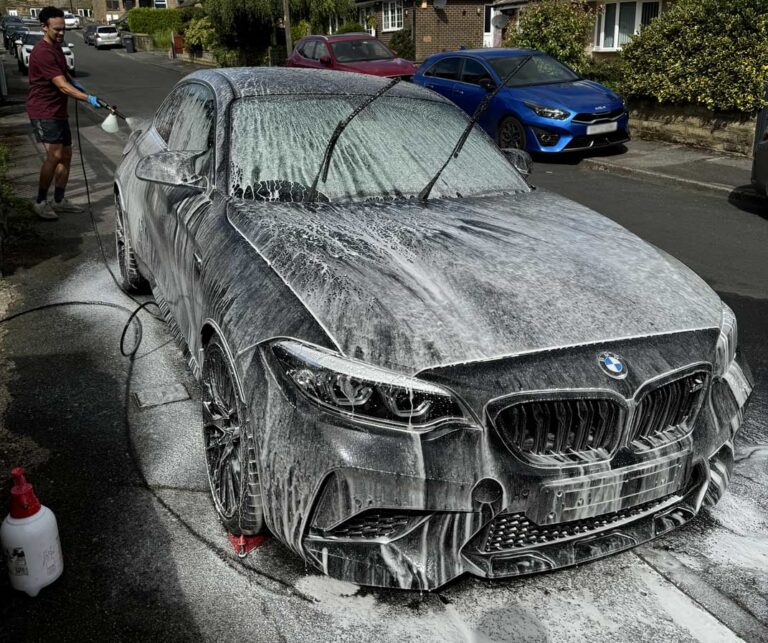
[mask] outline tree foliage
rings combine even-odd
[[[712,110],[754,111],[764,103],[765,88],[768,83],[768,10],[766,0],[678,0],[661,18],[650,23],[622,49],[625,75],[622,85],[628,94],[651,97],[661,102],[701,104]]]
[[[579,72],[583,70],[588,63],[587,47],[594,28],[596,14],[583,3],[566,0],[535,0],[520,10],[519,30],[512,30],[503,46],[537,49],[548,54]]]
[[[413,61],[415,58],[415,49],[411,30],[408,28],[403,28],[392,35],[389,44],[390,48],[396,52],[399,57]]]
[[[247,50],[264,50],[271,42],[275,27],[281,22],[283,13],[282,0],[206,0],[204,7],[218,36],[219,42],[226,47],[235,47]],[[346,17],[354,10],[354,0],[290,0],[291,20],[295,23],[302,20],[308,20],[314,32],[326,32],[331,16]]]

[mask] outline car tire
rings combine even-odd
[[[99,45],[94,45],[96,50],[100,50],[101,48],[101,46]]]
[[[525,130],[521,122],[513,116],[505,116],[499,123],[496,134],[496,141],[499,148],[513,148],[525,150],[527,146]]]
[[[258,453],[249,419],[247,407],[242,396],[231,357],[222,339],[215,333],[204,349],[202,376],[202,399],[203,433],[206,466],[213,502],[222,523],[229,533],[236,535],[255,535],[265,530],[262,496],[258,466]]]
[[[75,69],[71,69],[69,73],[71,77],[76,77],[76,71]]]
[[[149,291],[149,282],[140,274],[129,232],[125,223],[125,218],[119,196],[115,194],[115,235],[116,247],[120,276],[120,286],[127,293],[143,293]]]

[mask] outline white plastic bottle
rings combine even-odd
[[[63,573],[63,561],[56,519],[52,511],[46,507],[41,505],[34,492],[32,485],[27,482],[22,468],[14,468],[11,473],[15,482],[11,490],[11,511],[0,527],[0,542],[5,558],[12,587],[35,598],[41,589],[55,581]]]

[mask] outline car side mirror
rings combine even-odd
[[[178,151],[165,151],[143,157],[138,163],[135,170],[136,177],[142,180],[177,187],[187,187],[202,190],[207,188],[205,177],[201,176],[198,172],[196,162],[208,152]]]
[[[532,158],[529,153],[524,150],[513,148],[502,148],[501,150],[509,162],[526,178],[531,174],[533,162]]]
[[[65,45],[69,48],[74,48],[74,44],[72,43],[68,43]]]
[[[479,86],[489,92],[496,90],[496,83],[490,78],[485,77],[479,80]]]
[[[331,59],[329,55],[325,54],[327,55],[322,55],[319,59],[320,64],[328,65],[331,63]]]

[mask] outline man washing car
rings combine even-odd
[[[58,212],[79,212],[83,209],[71,202],[64,196],[69,176],[72,154],[72,137],[68,119],[68,97],[88,103],[99,109],[100,104],[96,96],[88,95],[80,84],[70,78],[62,48],[65,30],[64,12],[60,9],[49,6],[41,10],[39,16],[44,37],[32,50],[29,61],[29,88],[26,104],[27,112],[37,138],[45,147],[47,153],[40,172],[39,187],[34,209],[40,218],[48,220],[58,219]],[[53,203],[49,202],[50,183],[54,183]]]

